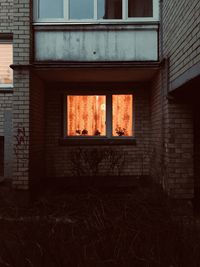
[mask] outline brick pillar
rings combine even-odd
[[[13,183],[14,188],[21,189],[28,189],[29,185],[29,100],[30,76],[28,67],[30,56],[30,40],[31,36],[30,27],[31,14],[30,7],[30,0],[14,0],[13,19],[13,26],[14,57],[14,84],[13,107],[13,123],[14,133],[13,137],[14,153]]]
[[[166,100],[165,111],[165,169],[166,167],[165,177],[166,187],[167,191],[171,197],[181,199],[192,199],[194,195],[194,188],[193,165],[193,109],[191,104],[184,103],[179,100]]]

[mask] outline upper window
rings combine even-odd
[[[57,21],[70,22],[83,20],[86,21],[96,20],[101,21],[123,20],[143,21],[147,21],[158,20],[158,4],[159,0],[55,0],[35,0],[34,5],[35,3],[35,21],[52,22]]]
[[[83,137],[118,137],[133,137],[133,94],[106,94],[104,95],[67,95],[66,100],[66,113],[65,136],[72,137],[78,136]]]
[[[0,37],[0,87],[7,87],[12,86],[13,80],[13,73],[11,68],[10,67],[10,66],[13,62],[13,49],[11,40],[7,39],[1,39]]]

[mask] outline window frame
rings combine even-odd
[[[45,23],[50,24],[54,23],[69,24],[75,24],[92,23],[90,24],[102,23],[102,24],[106,23],[110,24],[115,23],[120,23],[141,22],[158,22],[159,20],[159,0],[152,0],[153,2],[153,16],[151,17],[128,17],[128,0],[122,0],[122,19],[97,19],[97,0],[93,0],[94,2],[94,15],[93,19],[79,19],[75,20],[73,19],[69,19],[69,1],[71,0],[63,0],[63,8],[64,6],[63,18],[39,18],[39,1],[41,0],[34,0],[33,15],[34,24],[35,23]]]
[[[63,105],[64,107],[63,126],[64,124],[63,131],[63,135],[64,139],[72,140],[77,139],[87,140],[90,139],[99,139],[97,140],[104,139],[135,139],[135,95],[132,90],[114,90],[110,91],[98,90],[94,92],[89,91],[86,91],[68,92],[64,94],[64,101]],[[104,136],[70,136],[66,135],[67,131],[67,97],[68,95],[72,95],[76,96],[83,95],[105,95],[106,99],[106,135]],[[112,133],[113,128],[112,121],[112,95],[121,95],[119,94],[124,95],[132,95],[132,113],[133,111],[132,118],[132,131],[133,135],[131,136],[113,136]]]
[[[1,37],[1,34],[0,36],[0,44],[11,44],[12,46],[12,54],[13,52],[13,42],[12,37],[8,36],[10,37]],[[12,72],[12,83],[8,84],[2,83],[0,83],[0,89],[7,89],[11,88],[12,90],[13,86],[13,77],[14,79],[13,74],[13,70]],[[12,63],[10,64],[13,64],[13,54],[12,57]]]

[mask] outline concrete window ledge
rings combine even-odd
[[[13,93],[13,87],[6,88],[2,87],[0,87],[0,93]]]
[[[95,145],[136,145],[136,139],[134,138],[89,138],[85,137],[87,138],[64,138],[59,140],[59,144],[62,145],[70,146]]]

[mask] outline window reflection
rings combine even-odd
[[[98,19],[122,19],[122,0],[98,0]]]
[[[40,0],[39,3],[39,18],[63,18],[63,0]]]
[[[152,0],[128,0],[128,17],[152,17],[153,15],[153,5]]]
[[[92,0],[70,0],[69,3],[70,7],[69,8],[70,12],[69,13],[70,19],[93,19],[94,7],[94,1]]]

